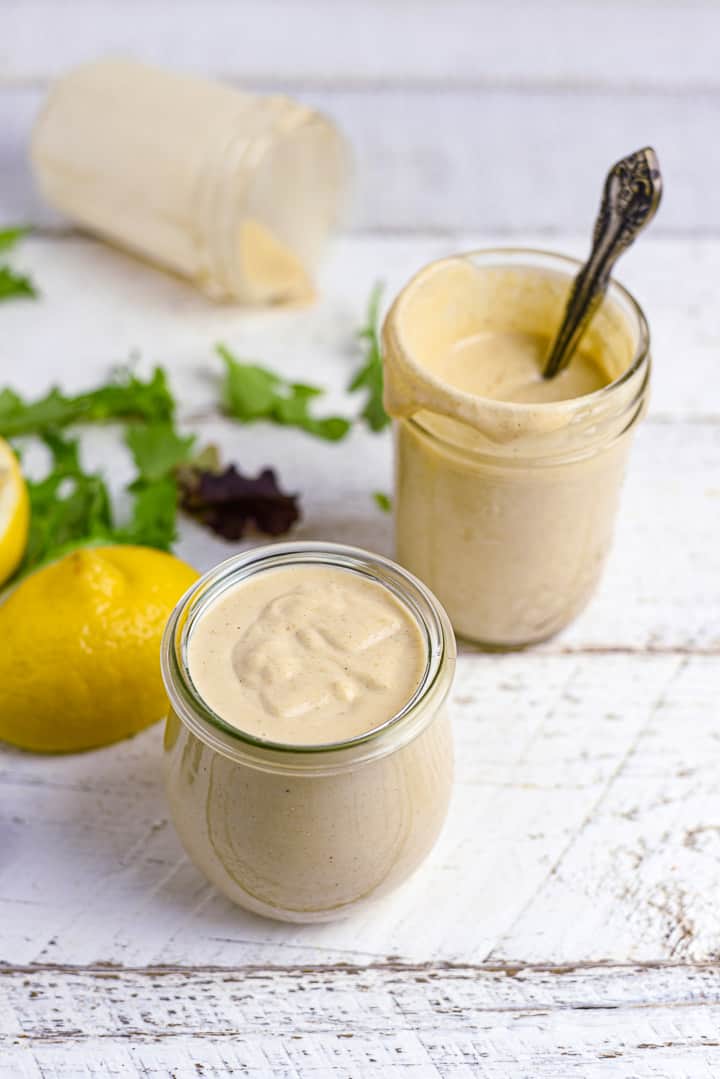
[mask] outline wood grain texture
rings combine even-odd
[[[216,894],[184,856],[167,815],[160,783],[160,728],[99,752],[56,759],[0,750],[0,1075],[2,1079],[132,1075],[188,1077],[238,1075],[306,1078],[480,1076],[505,1079],[625,1076],[681,1079],[720,1077],[720,915],[720,794],[716,785],[720,688],[720,402],[717,360],[720,326],[714,283],[720,273],[720,244],[647,238],[623,262],[624,277],[647,307],[655,339],[654,397],[633,449],[615,545],[601,589],[584,615],[560,637],[529,653],[495,657],[463,650],[453,700],[458,759],[456,788],[448,826],[430,861],[402,891],[350,923],[298,927],[270,923],[243,913]],[[311,309],[267,312],[213,306],[187,286],[83,238],[27,241],[13,258],[39,281],[41,302],[5,304],[0,349],[0,383],[38,394],[53,380],[78,389],[102,378],[112,364],[142,350],[141,366],[163,362],[180,397],[182,424],[252,470],[273,462],[289,488],[302,492],[304,518],[297,535],[357,542],[382,552],[391,550],[391,522],[370,499],[373,489],[390,490],[390,439],[358,433],[334,448],[292,431],[235,425],[216,416],[218,339],[244,355],[328,386],[327,409],[357,407],[343,390],[360,356],[354,336],[373,280],[385,278],[388,298],[421,263],[449,252],[448,240],[431,236],[413,239],[355,238],[341,241],[320,275],[321,301]],[[89,431],[85,448],[119,486],[130,474],[116,431]],[[187,524],[180,551],[203,568],[234,550]],[[564,235],[554,247],[581,253],[583,241]],[[451,245],[470,248],[479,238],[462,234]]]
[[[35,192],[27,161],[27,139],[51,78],[80,62],[118,53],[224,78],[259,92],[286,91],[331,114],[349,137],[356,158],[357,193],[352,224],[357,230],[497,230],[512,235],[531,230],[591,229],[603,175],[610,163],[637,146],[653,143],[660,154],[667,193],[653,232],[720,232],[720,192],[714,179],[720,168],[720,147],[706,135],[715,123],[720,85],[716,43],[720,34],[720,9],[711,2],[611,3],[517,0],[382,3],[343,0],[341,19],[331,0],[252,0],[239,6],[227,0],[157,0],[141,5],[75,0],[6,0],[0,13],[4,51],[0,56],[0,220],[24,219],[58,228],[62,221]]]
[[[654,335],[655,389],[632,455],[616,540],[600,591],[582,617],[559,638],[528,654],[501,657],[462,652],[453,700],[459,771],[450,820],[431,860],[401,892],[349,924],[291,927],[265,922],[229,906],[187,862],[168,818],[160,783],[160,728],[99,752],[54,760],[0,749],[0,1078],[7,1079],[262,1077],[301,1079],[483,1077],[487,1079],[720,1079],[720,797],[716,776],[720,721],[720,380],[718,376],[720,243],[698,237],[720,230],[719,148],[711,138],[720,89],[720,10],[714,2],[449,1],[445,3],[307,0],[149,0],[145,3],[5,0],[0,15],[0,221],[27,220],[66,235],[66,225],[35,193],[27,161],[27,136],[51,78],[78,62],[117,51],[221,77],[262,92],[287,91],[332,114],[351,139],[357,163],[356,231],[436,232],[413,239],[343,240],[321,272],[322,301],[309,311],[245,312],[211,305],[191,289],[91,241],[76,238],[26,243],[13,260],[36,275],[42,303],[2,305],[0,381],[36,394],[52,380],[83,387],[132,354],[167,365],[180,398],[182,423],[251,469],[273,462],[288,487],[302,493],[304,517],[298,533],[391,551],[391,522],[371,501],[372,490],[390,490],[390,441],[358,432],[337,448],[264,427],[241,428],[217,418],[214,342],[329,387],[327,409],[353,407],[343,390],[359,355],[353,337],[373,280],[385,278],[388,297],[428,259],[504,236],[583,254],[605,168],[634,146],[653,142],[661,157],[668,194],[651,234],[622,261],[621,275],[647,308]],[[119,487],[130,473],[115,432],[93,432],[85,444]],[[204,569],[232,550],[186,524],[180,551]],[[656,239],[664,232],[699,236],[680,242]]]
[[[341,0],[244,0],[240,6],[233,0],[156,0],[119,5],[111,0],[4,0],[2,12],[5,42],[0,78],[11,85],[45,80],[71,65],[111,53],[130,53],[151,62],[173,64],[238,80],[275,85],[279,79],[292,85],[477,86],[500,83],[649,88],[658,90],[720,87],[715,44],[720,30],[720,12],[712,0],[608,0],[601,7],[587,0],[483,0],[447,0],[440,5],[429,0]]]
[[[717,658],[696,656],[550,656],[463,657],[452,702],[458,761],[454,799],[443,839],[422,871],[400,892],[347,923],[299,927],[274,924],[239,911],[214,892],[184,856],[167,816],[160,781],[160,729],[113,747],[60,760],[3,751],[0,775],[0,812],[4,839],[0,865],[0,956],[9,963],[234,964],[361,961],[396,956],[412,961],[572,963],[587,960],[707,960],[719,957],[720,927],[715,899],[720,887],[720,806],[715,765],[718,736]]]
[[[330,115],[349,138],[355,161],[355,198],[349,225],[356,231],[427,232],[492,231],[514,236],[533,229],[553,235],[575,229],[590,233],[606,171],[613,161],[642,145],[654,144],[661,162],[667,194],[652,229],[653,234],[720,232],[720,192],[713,180],[720,170],[720,146],[707,136],[717,116],[718,95],[714,90],[643,92],[625,88],[541,86],[529,89],[493,85],[477,87],[296,87],[278,80],[273,89],[289,91]],[[28,134],[46,93],[42,87],[0,87],[0,165],[3,181],[0,197],[0,221],[26,220],[55,229],[64,223],[59,215],[46,206],[34,186],[27,157]]]
[[[390,965],[329,970],[244,968],[231,971],[34,970],[0,973],[0,1049],[16,1070],[4,1070],[0,1054],[0,1075],[18,1077],[137,1074],[145,1076],[218,1077],[236,1074],[296,1079],[300,1076],[401,1076],[416,1079],[473,1076],[504,1079],[510,1074],[552,1079],[562,1075],[595,1079],[609,1075],[706,1079],[719,1075],[720,969],[679,967],[664,971],[629,968],[557,970],[408,967]]]

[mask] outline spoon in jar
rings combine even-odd
[[[610,169],[605,182],[601,204],[594,228],[591,253],[572,283],[562,322],[550,349],[543,373],[544,379],[551,379],[569,363],[573,353],[607,291],[613,267],[618,258],[633,242],[642,229],[653,217],[660,202],[662,191],[662,180],[657,156],[652,148],[646,147],[620,160]]]

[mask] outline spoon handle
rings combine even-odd
[[[548,355],[542,377],[550,379],[566,366],[607,290],[612,269],[620,254],[630,246],[640,231],[653,217],[658,207],[662,192],[662,182],[658,159],[653,149],[646,147],[620,160],[610,169],[605,182],[601,204],[594,228],[591,253],[572,283],[562,322]]]

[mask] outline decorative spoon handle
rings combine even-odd
[[[550,350],[543,373],[544,378],[550,379],[566,366],[607,290],[612,269],[620,254],[631,245],[640,231],[653,217],[658,207],[662,192],[662,182],[658,159],[653,149],[646,147],[620,160],[610,170],[606,179],[601,203],[594,229],[591,253],[573,281],[561,325]]]

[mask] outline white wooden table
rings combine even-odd
[[[287,487],[301,492],[304,517],[296,533],[391,551],[391,521],[374,506],[370,492],[390,489],[390,438],[357,432],[336,448],[291,431],[233,425],[215,417],[215,341],[332,389],[328,406],[351,406],[342,391],[358,358],[353,337],[374,279],[385,278],[388,296],[428,258],[500,238],[583,253],[601,175],[614,158],[650,141],[659,151],[668,192],[651,234],[622,260],[621,277],[644,303],[653,328],[656,364],[651,409],[634,445],[616,541],[600,591],[583,617],[562,636],[530,652],[506,657],[462,652],[454,698],[458,769],[451,818],[435,854],[413,882],[364,918],[325,927],[283,927],[241,913],[218,896],[186,860],[167,816],[159,779],[160,729],[97,753],[50,759],[0,749],[0,1079],[101,1077],[338,1079],[482,1077],[486,1079],[720,1079],[720,210],[718,113],[720,10],[715,0],[444,0],[341,0],[281,0],[157,0],[120,4],[113,0],[4,0],[0,6],[0,223],[28,220],[47,230],[14,260],[35,273],[44,299],[0,306],[0,383],[39,393],[53,380],[83,388],[134,351],[169,368],[187,426],[250,470],[273,463]],[[323,272],[321,303],[311,310],[253,314],[212,306],[188,288],[68,231],[32,188],[26,154],[28,130],[52,77],[75,62],[117,52],[222,76],[259,91],[284,89],[330,112],[351,138],[358,162],[357,236],[342,242]],[[131,471],[113,433],[91,432],[86,447],[120,487]],[[193,526],[185,526],[179,551],[203,569],[230,551]]]
[[[169,822],[160,781],[160,728],[98,752],[58,758],[0,750],[0,1075],[3,1079],[125,1075],[208,1079],[232,1074],[310,1079],[397,1077],[720,1077],[720,527],[720,242],[648,238],[627,256],[622,277],[644,303],[654,332],[655,376],[651,410],[634,446],[615,545],[601,589],[585,614],[560,637],[527,653],[504,656],[462,651],[453,701],[458,775],[449,822],[435,853],[413,881],[366,916],[335,925],[294,927],[263,921],[230,906],[189,863]],[[331,386],[328,406],[351,407],[342,390],[359,355],[353,337],[374,279],[384,277],[389,295],[423,262],[450,249],[442,237],[345,239],[322,271],[322,300],[313,309],[262,313],[213,306],[190,289],[90,240],[71,236],[28,241],[15,261],[33,272],[44,294],[41,302],[5,304],[0,312],[0,382],[38,393],[53,379],[77,388],[100,380],[111,363],[141,350],[141,365],[163,362],[181,399],[183,423],[249,469],[274,464],[286,486],[302,494],[300,536],[351,541],[389,554],[392,524],[370,497],[390,485],[390,438],[357,432],[337,447],[268,426],[241,427],[215,417],[216,340],[293,375]],[[179,552],[204,569],[233,550],[192,525],[184,527]],[[113,432],[92,432],[84,445],[121,485],[130,468]],[[581,252],[582,240],[560,236],[552,246]],[[468,247],[484,238],[462,237],[453,246]]]

